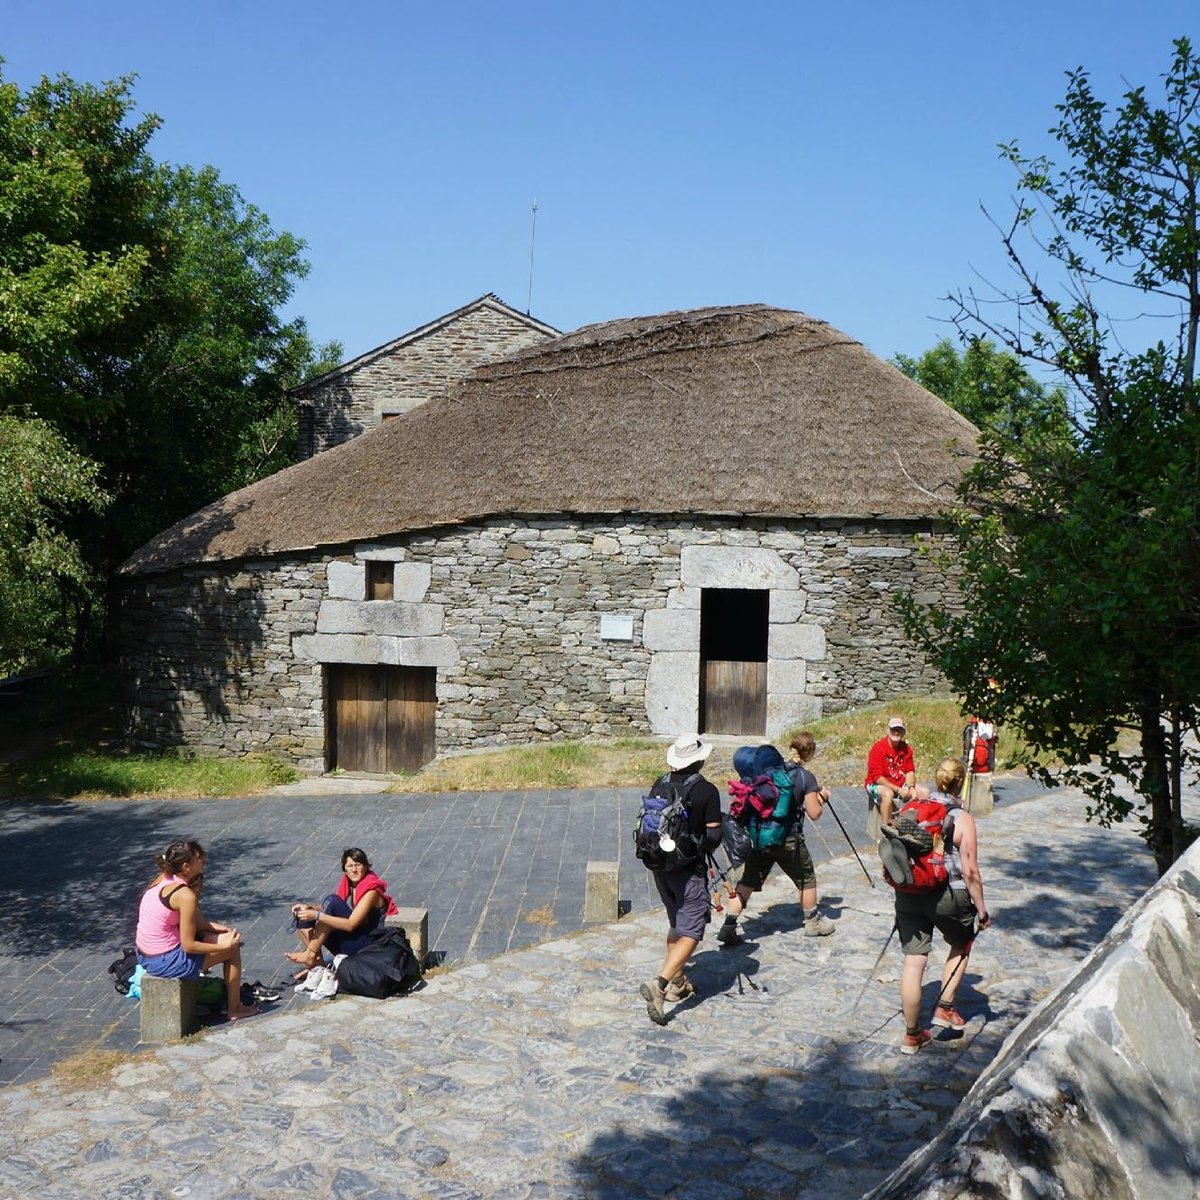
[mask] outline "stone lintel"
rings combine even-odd
[[[681,580],[684,586],[704,588],[799,590],[800,585],[798,573],[785,563],[777,551],[768,548],[709,545],[690,545],[682,547],[681,562]]]

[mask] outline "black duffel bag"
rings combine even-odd
[[[337,971],[339,993],[381,998],[410,990],[421,978],[422,971],[403,928],[381,928],[373,933],[369,945],[342,960]]]

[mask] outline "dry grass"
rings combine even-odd
[[[549,928],[557,924],[552,909],[548,907],[544,907],[528,911],[523,914],[524,923]]]
[[[90,1090],[110,1084],[113,1072],[119,1067],[134,1061],[138,1057],[135,1052],[99,1049],[93,1047],[78,1052],[53,1064],[51,1068],[51,1077],[62,1091]]]
[[[560,788],[638,787],[650,784],[665,768],[665,740],[629,737],[603,742],[561,742],[467,754],[440,759],[416,773],[396,779],[389,787],[392,792],[515,791]],[[903,697],[862,710],[832,716],[805,726],[816,736],[818,749],[813,768],[823,785],[861,785],[869,746],[885,733],[886,720],[894,712],[906,718],[919,773],[927,778],[941,757],[962,754],[961,737],[966,718],[953,698]],[[719,784],[733,777],[732,757],[739,740],[722,738],[707,762],[705,774]],[[997,767],[1011,764],[1016,746],[1015,739],[1001,728]],[[783,749],[798,728],[778,741]],[[746,737],[744,742],[755,743],[758,739]]]

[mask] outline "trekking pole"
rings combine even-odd
[[[844,836],[872,888],[876,886],[857,849],[854,845],[841,819],[832,805],[831,796],[826,804]]]
[[[859,1006],[869,984],[875,977],[890,944],[892,937],[897,931],[897,925],[894,920],[887,938],[863,987],[851,1010],[856,1010]]]

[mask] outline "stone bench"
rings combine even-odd
[[[197,984],[195,979],[164,979],[143,973],[140,983],[140,1043],[154,1044],[178,1040],[196,1031],[199,1026],[197,1015]]]
[[[589,861],[586,867],[583,923],[607,923],[617,920],[620,914],[619,903],[618,861]]]
[[[421,907],[398,907],[398,911],[394,914],[386,916],[384,920],[384,928],[399,928],[404,931],[419,963],[424,966],[428,953],[428,909]]]

